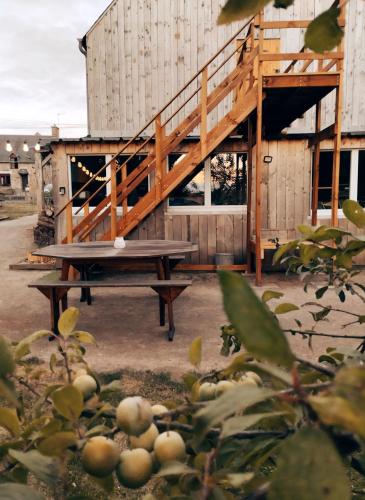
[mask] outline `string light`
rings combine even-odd
[[[13,149],[11,144],[9,140],[6,141],[6,146],[5,148],[7,152],[12,152],[12,148]]]
[[[26,140],[25,142],[24,140],[23,147],[23,151],[25,152],[29,152],[29,147]]]
[[[38,141],[35,146],[35,151],[39,152],[41,147],[40,142]]]
[[[81,162],[77,162],[77,166],[88,176],[91,178],[95,175],[87,169]],[[104,182],[108,180],[108,177],[106,176],[97,176],[96,175],[95,180],[100,182]],[[73,155],[73,157],[71,157],[71,163],[76,163],[76,159]]]

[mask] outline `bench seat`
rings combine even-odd
[[[114,278],[99,280],[60,281],[58,272],[52,272],[38,280],[29,284],[28,287],[37,289],[50,300],[51,312],[51,328],[54,333],[58,334],[58,321],[60,314],[60,301],[64,311],[67,307],[67,295],[69,290],[77,288],[85,289],[98,288],[150,288],[155,291],[167,306],[169,325],[168,340],[173,340],[175,329],[173,314],[173,301],[188,287],[192,284],[192,280],[179,280],[175,279],[169,280],[146,280],[135,282],[128,282]],[[162,327],[165,323],[165,307],[160,312],[160,324]]]

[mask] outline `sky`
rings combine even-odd
[[[87,114],[85,58],[78,49],[77,39],[82,37],[112,0],[0,0],[0,134],[31,134],[38,132],[48,135],[52,124],[60,125],[62,137],[76,137],[86,135]]]

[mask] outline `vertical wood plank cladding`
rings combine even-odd
[[[114,4],[111,8],[111,52],[110,57],[112,65],[111,82],[111,86],[112,96],[111,100],[112,104],[111,115],[111,130],[119,130],[121,126],[120,107],[120,84],[119,51],[119,32],[118,9],[118,5]]]
[[[209,215],[208,218],[208,240],[207,244],[208,258],[208,264],[215,264],[215,255],[217,251],[217,216],[215,215]]]
[[[190,218],[190,242],[195,243],[199,244],[199,216],[197,215],[191,215]],[[199,263],[199,252],[194,252],[196,253],[192,254],[191,261],[194,265],[195,264]]]
[[[218,253],[222,253],[226,252],[225,231],[225,215],[217,215],[216,219],[217,223],[216,224],[217,240],[217,244],[216,248]]]
[[[286,166],[286,181],[285,188],[286,192],[285,196],[286,200],[286,219],[285,228],[294,228],[295,201],[295,193],[294,189],[295,185],[295,176],[299,176],[300,174],[298,166],[294,164],[295,156],[295,149],[296,143],[288,141],[287,145]]]
[[[268,228],[273,229],[277,227],[277,191],[278,187],[277,183],[278,171],[279,166],[278,165],[279,160],[278,157],[278,145],[277,141],[273,141],[268,143],[268,153],[272,158],[272,162],[268,166],[268,197],[267,201],[268,219]]]
[[[124,76],[126,95],[125,109],[126,119],[126,126],[125,135],[127,136],[131,135],[131,131],[133,128],[136,132],[137,125],[137,121],[133,114],[133,83],[132,68],[133,64],[132,57],[132,30],[131,5],[136,0],[124,0],[122,3],[124,7],[124,43],[125,51],[124,55],[125,65],[125,76]],[[135,100],[138,98],[136,94],[134,98]]]
[[[233,249],[235,264],[239,264],[243,263],[244,251],[245,247],[246,233],[244,230],[244,218],[243,214],[238,214],[233,216]]]
[[[208,261],[208,216],[204,215],[200,215],[202,216],[199,216],[199,259],[202,264],[202,262],[207,263]]]
[[[118,29],[117,33],[118,39],[118,72],[119,84],[115,84],[119,86],[119,116],[120,116],[118,128],[121,132],[122,131],[127,129],[126,115],[126,79],[125,81],[126,73],[126,61],[125,54],[126,50],[125,43],[125,25],[124,6],[123,2],[117,1],[116,6],[118,18]]]

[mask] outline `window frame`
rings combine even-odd
[[[230,153],[234,155],[242,154],[246,154],[246,162],[247,160],[247,151],[238,152],[224,151],[216,151],[215,154],[210,155],[204,162],[204,205],[196,206],[170,206],[168,197],[167,213],[173,215],[186,215],[223,214],[247,214],[247,204],[237,205],[212,205],[211,200],[211,172],[210,163],[213,156],[220,154]]]
[[[350,152],[350,170],[349,193],[350,199],[357,200],[358,188],[358,183],[359,151],[364,148],[358,148],[356,149],[347,147],[341,148],[341,152]],[[330,219],[332,214],[332,209],[317,209],[317,215],[318,219]],[[313,187],[312,183],[314,163],[314,155],[312,154],[311,172],[310,195],[310,207],[312,207]],[[342,208],[338,208],[338,218],[343,219],[345,218]],[[325,152],[329,152],[333,153],[335,150],[328,148],[324,149],[320,149],[320,153]],[[312,212],[312,208],[310,208],[310,214],[307,219],[311,219]]]
[[[9,177],[9,184],[3,184],[5,185],[0,184],[0,187],[3,188],[7,188],[11,187],[12,183],[11,182],[11,173],[8,171],[0,171],[0,176],[5,176]]]

